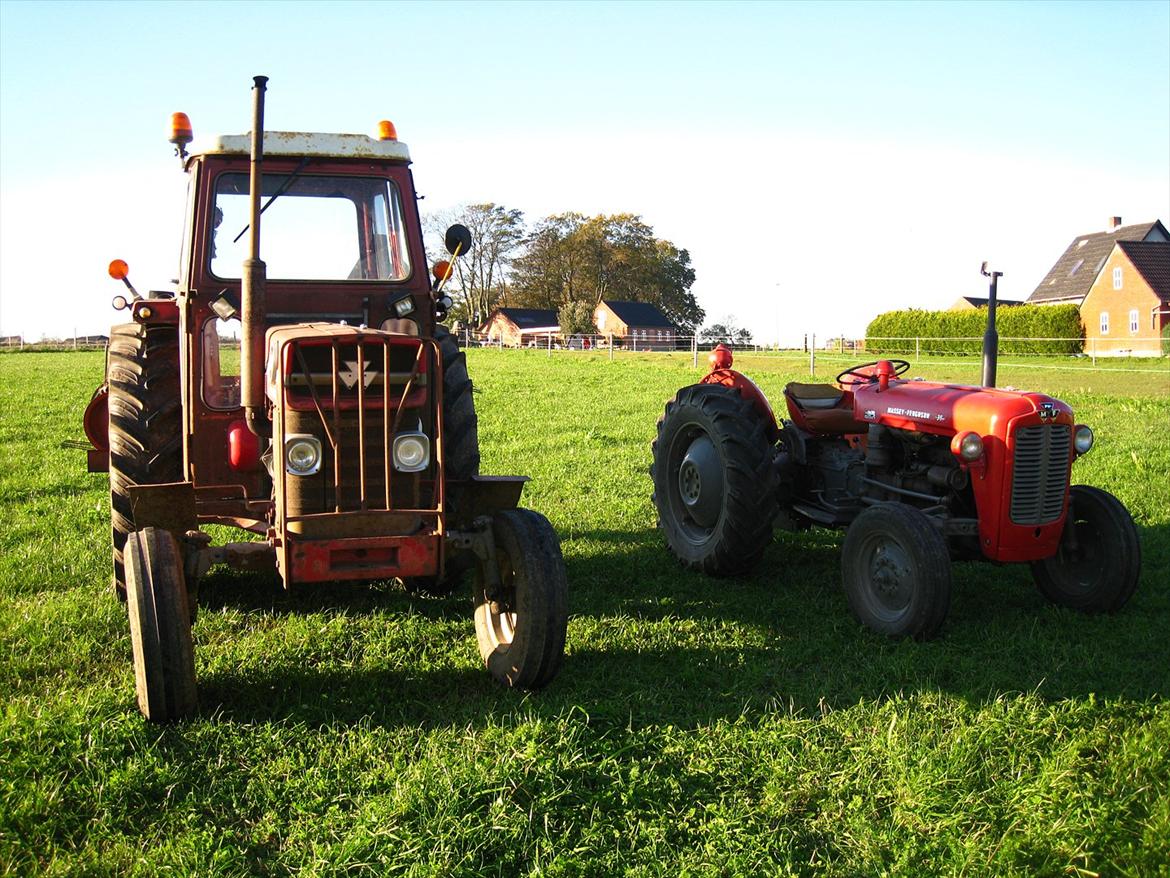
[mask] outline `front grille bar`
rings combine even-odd
[[[1014,439],[1014,448],[1010,514],[1013,524],[1037,526],[1051,523],[1058,520],[1063,510],[1068,485],[1071,454],[1071,428],[1065,424],[1023,426],[1017,430]]]
[[[342,341],[330,339],[332,399],[328,405],[321,398],[300,340],[291,340],[295,361],[304,376],[311,400],[332,452],[333,513],[370,511],[369,484],[367,478],[367,465],[370,461],[367,436],[366,339],[358,338],[352,343],[356,354],[356,401],[358,476],[358,509],[346,509],[342,475],[344,460],[352,451],[343,448],[343,415],[340,376],[342,361]],[[393,473],[392,440],[400,428],[405,411],[405,402],[418,383],[427,350],[433,350],[436,366],[439,362],[438,346],[434,341],[422,340],[417,348],[411,370],[401,391],[392,398],[390,381],[384,379],[381,397],[382,407],[383,468],[385,510],[395,510],[393,503]],[[442,423],[442,383],[436,381],[433,385],[435,426],[434,449],[435,474],[433,500],[436,509],[441,510],[444,498],[443,484]],[[392,345],[381,343],[383,375],[390,376]],[[285,481],[282,449],[280,459],[280,480]],[[281,412],[286,411],[287,399],[282,391]],[[388,416],[392,409],[396,409],[393,420]],[[286,520],[298,520],[299,515]]]

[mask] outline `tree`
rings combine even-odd
[[[696,276],[688,252],[654,236],[653,229],[638,216],[630,214],[604,215],[589,218],[577,213],[564,213],[542,219],[527,239],[525,254],[514,261],[510,301],[521,306],[556,309],[573,302],[586,302],[592,307],[604,299],[655,303],[682,331],[692,331],[705,316],[690,290]]]
[[[446,289],[456,304],[452,310],[453,316],[467,320],[478,327],[507,295],[507,274],[513,259],[525,236],[523,212],[492,203],[480,203],[434,214],[427,218],[427,231],[441,241],[446,228],[453,223],[462,223],[471,231],[474,245],[470,253],[460,255]],[[444,250],[441,258],[448,258]]]
[[[595,334],[597,330],[594,321],[594,307],[586,301],[569,302],[558,310],[558,320],[561,334],[564,339],[576,334],[586,335]]]
[[[716,323],[702,329],[699,334],[700,343],[713,345],[721,343],[729,345],[750,345],[752,341],[752,334],[750,330],[737,326],[735,315],[728,315],[722,323]]]

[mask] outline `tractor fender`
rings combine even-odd
[[[83,417],[83,426],[86,436],[93,448],[99,451],[108,453],[110,444],[108,435],[109,421],[108,395],[109,391],[108,383],[103,383],[94,392],[85,410]]]
[[[87,450],[87,472],[109,472],[109,429],[108,384],[104,383],[94,391],[83,415],[83,428],[87,439],[92,447]]]
[[[751,379],[735,370],[728,368],[715,368],[699,382],[703,384],[724,386],[737,390],[742,397],[752,404],[757,413],[764,421],[770,442],[774,442],[778,439],[780,432],[774,413],[767,398],[761,389]]]

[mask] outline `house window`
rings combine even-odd
[[[1114,268],[1112,273],[1113,289],[1118,290],[1122,289],[1123,285],[1123,270],[1120,266]]]
[[[1132,334],[1136,334],[1139,330],[1139,322],[1140,318],[1138,309],[1132,309],[1129,313],[1129,329]]]
[[[1104,311],[1100,313],[1100,335],[1107,335],[1109,331],[1109,316],[1108,312]]]

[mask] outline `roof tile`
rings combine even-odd
[[[1111,231],[1082,235],[1075,238],[1060,258],[1029,297],[1027,302],[1034,303],[1068,300],[1078,305],[1087,294],[1114,245],[1117,241],[1142,241],[1160,229],[1163,241],[1170,236],[1159,220],[1151,222],[1120,227]]]

